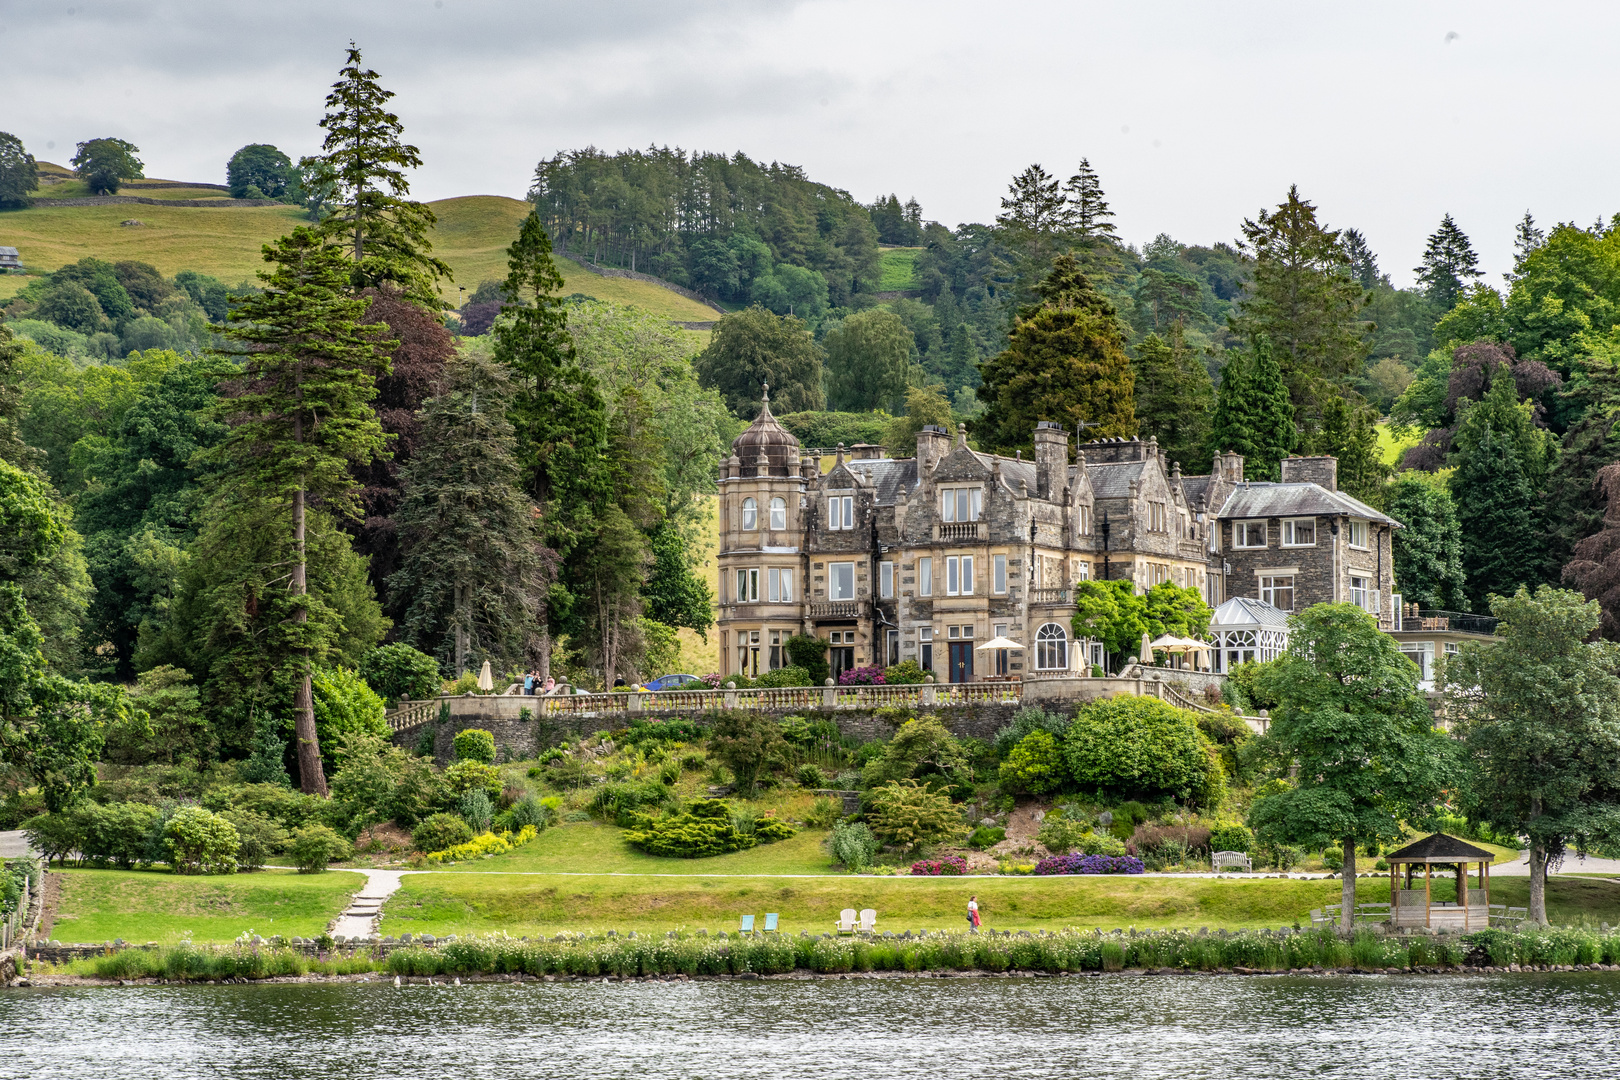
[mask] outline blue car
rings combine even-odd
[[[697,676],[689,674],[670,674],[645,683],[645,689],[649,691],[702,689],[704,685],[702,679]]]

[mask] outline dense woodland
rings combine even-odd
[[[537,670],[592,687],[664,673],[679,664],[678,629],[707,633],[714,619],[702,554],[715,462],[770,386],[774,411],[810,446],[879,441],[904,454],[922,423],[965,424],[981,449],[1026,450],[1035,420],[1054,419],[1089,436],[1153,436],[1189,474],[1206,470],[1215,450],[1242,451],[1250,478],[1271,478],[1289,452],[1338,455],[1342,487],[1405,523],[1395,542],[1398,589],[1420,606],[1482,611],[1522,586],[1564,582],[1603,602],[1603,634],[1620,639],[1620,522],[1607,497],[1619,480],[1620,241],[1616,223],[1519,225],[1516,266],[1501,289],[1482,283],[1469,237],[1446,215],[1429,241],[1413,289],[1393,288],[1366,239],[1292,188],[1236,226],[1233,241],[1189,246],[1163,234],[1139,248],[1118,238],[1101,179],[1084,158],[1067,178],[1034,164],[1012,178],[993,221],[946,227],[892,194],[864,203],[785,164],[677,150],[563,152],[541,162],[505,280],[479,283],[459,313],[441,309],[430,209],[410,199],[407,173],[421,162],[356,51],[327,99],[324,154],[294,164],[272,146],[244,146],[228,166],[233,190],[304,203],[310,223],[267,247],[259,281],[237,284],[90,257],[30,280],[7,304],[0,339],[0,631],[11,648],[4,710],[6,758],[40,783],[72,793],[96,753],[126,762],[234,759],[319,791],[334,745],[399,686]],[[567,254],[656,274],[726,306],[705,348],[662,319],[563,291],[553,258]],[[74,159],[83,180],[109,189],[141,167],[132,144],[91,139]],[[34,162],[13,137],[0,136],[0,199],[26,204]],[[1381,417],[1391,434],[1420,441],[1392,466],[1379,444]],[[909,287],[884,290],[897,257],[910,263]]]

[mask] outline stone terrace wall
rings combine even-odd
[[[526,699],[519,697],[479,697],[451,699],[455,711],[445,724],[430,721],[394,732],[395,744],[414,749],[425,730],[434,730],[434,759],[441,765],[452,760],[454,735],[465,729],[490,730],[498,748],[505,747],[510,758],[520,760],[535,757],[541,750],[597,731],[625,727],[632,720],[701,720],[704,713],[653,710],[591,714],[569,714],[524,718],[519,715]],[[937,715],[949,730],[959,737],[993,738],[996,731],[1007,725],[1021,706],[1016,703],[979,703],[975,704],[919,705],[903,714],[877,709],[833,709],[808,707],[776,708],[760,710],[777,719],[796,714],[811,720],[832,720],[845,735],[867,739],[888,738],[909,715]]]

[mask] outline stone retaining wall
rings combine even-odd
[[[545,749],[598,731],[626,727],[632,718],[643,720],[701,720],[703,714],[686,711],[645,710],[633,713],[618,711],[600,714],[565,714],[524,718],[521,714],[526,707],[532,709],[534,699],[517,696],[489,696],[453,699],[456,711],[443,725],[434,720],[397,730],[392,737],[397,746],[416,748],[425,730],[433,730],[434,758],[441,766],[452,760],[454,735],[465,729],[490,730],[498,749],[504,747],[510,760],[532,759]],[[985,703],[962,705],[920,705],[908,710],[810,708],[802,706],[760,710],[778,720],[789,715],[800,715],[813,722],[824,719],[833,721],[845,735],[865,740],[890,737],[900,723],[914,715],[936,715],[957,737],[993,738],[996,731],[1007,725],[1021,706],[1016,703]]]

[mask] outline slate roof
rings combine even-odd
[[[876,505],[895,505],[902,490],[908,497],[917,486],[917,467],[915,458],[897,459],[884,459],[845,460],[844,467],[865,481],[869,481],[875,489]]]
[[[1181,479],[1184,495],[1189,506],[1194,509],[1201,507],[1211,486],[1211,476],[1188,476],[1184,475]]]
[[[1331,491],[1317,484],[1308,482],[1279,483],[1275,482],[1245,482],[1236,487],[1217,514],[1220,519],[1256,518],[1347,514],[1354,517],[1366,518],[1373,522],[1401,527],[1399,523],[1343,492]]]
[[[1495,854],[1485,850],[1443,833],[1435,833],[1385,855],[1387,862],[1451,863],[1494,860]]]
[[[1129,499],[1131,482],[1140,479],[1147,466],[1145,461],[1087,464],[1095,499]]]

